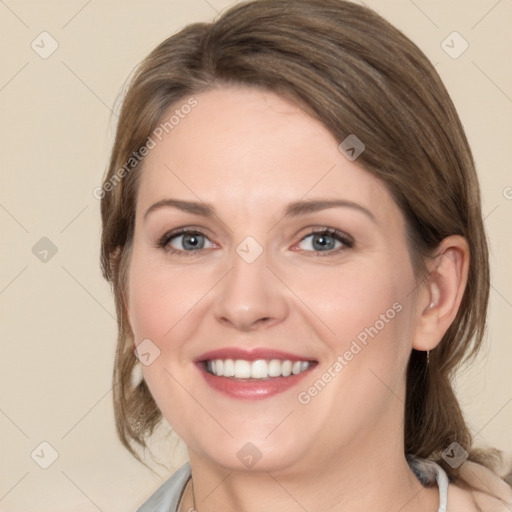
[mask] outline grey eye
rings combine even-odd
[[[305,250],[320,251],[328,251],[342,246],[342,242],[333,235],[326,233],[313,233],[303,238],[300,243],[305,245],[301,248]]]

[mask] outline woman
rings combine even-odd
[[[451,101],[435,70],[415,45],[371,10],[340,0],[262,0],[237,5],[212,24],[193,24],[160,44],[138,67],[124,100],[109,168],[102,189],[102,266],[115,291],[119,331],[114,377],[116,422],[121,441],[138,458],[133,442],[143,446],[163,417],[186,444],[190,460],[138,510],[142,511],[376,510],[427,511],[510,510],[512,489],[493,472],[496,452],[476,451],[450,382],[455,368],[478,351],[483,335],[489,288],[488,259],[478,184],[470,149]],[[133,383],[133,370],[139,363],[144,379]]]

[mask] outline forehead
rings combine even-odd
[[[357,201],[372,209],[376,216],[397,213],[397,208],[383,183],[375,177],[346,158],[338,149],[339,143],[324,125],[311,117],[290,101],[266,90],[243,86],[231,86],[212,89],[194,96],[196,104],[193,109],[179,109],[188,102],[186,98],[169,108],[161,121],[166,122],[174,115],[172,128],[165,133],[145,158],[139,187],[138,208],[146,208],[154,202],[170,196],[193,200],[201,200],[215,205],[235,208],[249,215],[256,208],[281,208],[283,204],[303,198],[316,197]]]

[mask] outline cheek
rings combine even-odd
[[[314,279],[308,278],[302,284],[303,293],[317,315],[328,326],[335,344],[356,338],[365,339],[365,335],[370,336],[369,332],[389,332],[392,324],[401,325],[404,308],[410,300],[410,293],[414,286],[414,278],[405,261],[387,265],[385,261],[366,265],[363,260],[353,264],[341,265],[338,269],[328,268],[314,274]]]
[[[183,373],[182,363],[185,359],[184,354],[186,343],[197,325],[196,321],[191,321],[194,317],[193,308],[208,289],[207,283],[198,283],[201,279],[186,271],[171,270],[142,248],[134,248],[128,276],[128,315],[135,338],[136,346],[148,338],[157,348],[150,346],[149,351],[153,359],[149,364],[141,366],[142,373],[154,399],[168,423],[181,432],[180,425],[187,425],[194,421],[191,417],[190,398],[184,389],[190,389],[193,385],[188,380],[188,375]]]
[[[306,401],[310,396],[315,415],[322,417],[325,411],[336,411],[330,418],[351,414],[356,425],[372,417],[376,417],[399,397],[412,341],[411,333],[413,309],[411,305],[411,292],[414,288],[414,276],[406,260],[387,263],[383,258],[378,264],[368,265],[356,264],[340,268],[334,273],[331,268],[315,288],[313,283],[303,284],[308,291],[308,302],[314,305],[314,311],[332,332],[322,339],[328,347],[322,380],[329,383],[325,386],[328,391],[309,394],[308,385],[316,386],[315,382],[308,382],[303,388]],[[334,420],[337,429],[339,424]]]
[[[130,269],[129,278],[129,286],[128,313],[130,321],[135,337],[136,343],[145,338],[149,338],[156,343],[160,340],[165,332],[169,327],[170,318],[167,313],[172,310],[172,306],[167,297],[162,295],[162,283],[151,274],[143,271],[136,258]]]
[[[201,273],[184,270],[171,269],[159,259],[152,257],[142,251],[134,251],[129,273],[129,288],[128,311],[130,320],[136,339],[150,338],[163,349],[164,338],[168,340],[178,323],[182,329],[186,322],[182,322],[208,290],[208,280]]]
[[[333,397],[324,397],[329,401],[335,396],[348,397],[343,405],[332,403],[330,408],[351,407],[350,402],[356,409],[361,399],[379,409],[391,388],[399,393],[412,344],[412,314],[411,299],[415,284],[413,272],[406,255],[402,258],[392,258],[385,255],[370,263],[360,260],[353,264],[342,267],[334,273],[331,268],[320,281],[323,285],[315,288],[311,283],[309,289],[310,303],[315,305],[315,312],[328,325],[331,332],[324,340],[329,347],[327,370],[336,375],[333,390],[337,390]]]

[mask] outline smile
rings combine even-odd
[[[243,349],[239,347],[227,347],[203,354],[194,361],[208,387],[214,391],[230,398],[245,400],[256,400],[268,398],[281,394],[294,387],[318,365],[318,361],[312,359],[304,354],[296,354],[263,347],[248,349]]]
[[[241,359],[216,359],[205,361],[205,368],[207,372],[218,377],[224,377],[238,379],[256,379],[254,380],[284,377],[288,377],[292,375],[297,375],[307,370],[311,366],[311,361],[297,361],[274,359],[269,360],[261,359],[252,361]]]

